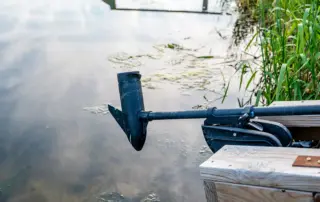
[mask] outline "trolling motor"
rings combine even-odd
[[[118,73],[118,82],[121,102],[122,112],[110,105],[108,107],[110,112],[127,136],[129,141],[138,152],[143,148],[147,134],[147,125],[149,121],[155,120],[178,119],[197,119],[204,118],[205,120],[202,126],[202,130],[206,141],[211,150],[215,152],[225,145],[241,145],[264,146],[289,147],[295,146],[289,130],[283,125],[279,123],[271,121],[256,119],[257,116],[278,116],[301,115],[313,115],[320,114],[320,105],[305,106],[257,107],[250,106],[242,108],[232,109],[224,109],[210,108],[206,110],[176,111],[178,112],[157,112],[145,111],[144,107],[143,96],[141,85],[141,74],[137,71],[134,72]]]

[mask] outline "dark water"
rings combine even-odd
[[[134,151],[119,127],[110,115],[93,114],[82,109],[89,106],[95,106],[107,103],[119,104],[116,73],[128,70],[112,63],[107,59],[110,55],[120,52],[135,54],[152,51],[155,44],[179,42],[191,47],[205,46],[204,55],[208,53],[226,58],[229,40],[223,39],[216,32],[217,28],[228,37],[232,35],[232,26],[235,19],[231,16],[206,16],[178,14],[110,12],[106,4],[98,0],[34,0],[30,1],[2,0],[0,4],[0,195],[0,202],[47,202],[98,201],[97,197],[102,193],[118,192],[129,198],[156,193],[162,201],[192,202],[205,200],[198,167],[211,154],[200,151],[206,144],[201,134],[200,121],[162,121],[150,123],[146,146],[141,152]],[[190,90],[191,96],[184,96],[180,87],[180,82],[162,82],[157,89],[144,89],[146,109],[159,110],[186,109],[203,102],[204,91]],[[166,56],[158,60],[146,61],[142,66],[132,68],[141,71],[143,75],[151,76],[158,71],[178,72],[185,67],[168,65]],[[217,83],[212,84],[221,89],[221,77],[218,73],[224,67],[217,65],[209,68],[208,72]],[[233,93],[222,107],[236,106]],[[200,6],[202,2],[183,4],[178,1],[174,6],[189,5]],[[219,9],[218,5],[211,5],[211,9]],[[218,101],[216,106],[222,106]]]

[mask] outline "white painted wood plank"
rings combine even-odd
[[[212,180],[216,182],[221,182],[250,185],[295,190],[320,192],[320,168],[292,167],[292,165],[298,155],[320,156],[320,149],[314,149],[291,148],[277,147],[263,147],[241,146],[236,146],[226,145],[200,166],[200,173],[203,180]]]
[[[268,120],[278,122],[288,127],[320,127],[320,115],[305,115],[301,116],[265,116],[257,117],[261,119]],[[320,105],[320,100],[313,100],[309,101],[282,101],[274,102],[269,106],[295,106],[316,105]],[[320,132],[319,130],[319,134],[320,136]]]
[[[305,192],[288,190],[271,188],[243,185],[234,184],[209,181],[204,181],[206,194],[207,202],[267,202],[313,202],[313,196],[312,192]]]
[[[308,100],[304,101],[277,101],[270,104],[270,106],[298,106],[305,105],[303,106],[308,105],[320,105],[320,100]]]
[[[305,115],[301,116],[266,116],[259,117],[257,118],[265,120],[274,121],[280,123],[288,127],[320,127],[320,115]],[[319,131],[319,136],[320,134],[320,129]]]

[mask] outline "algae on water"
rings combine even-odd
[[[164,63],[160,66],[165,66],[166,68],[159,70],[155,70],[154,73],[142,77],[142,87],[153,90],[154,89],[161,88],[161,83],[166,83],[177,84],[183,91],[188,90],[189,94],[191,90],[206,91],[210,91],[220,85],[223,86],[223,81],[221,78],[220,68],[225,60],[225,58],[220,56],[213,56],[210,49],[209,52],[200,51],[204,46],[197,48],[187,48],[182,45],[175,43],[169,43],[167,44],[159,44],[153,46],[155,52],[147,54],[140,54],[132,55],[122,52],[109,57],[109,61],[121,68],[123,67],[131,69],[139,69],[145,66],[147,59],[158,60]],[[215,69],[213,66],[219,67]],[[215,86],[212,86],[214,82]],[[214,60],[215,64],[212,63]]]
[[[102,192],[97,198],[97,202],[160,202],[160,199],[158,195],[154,193],[151,193],[143,197],[138,196],[133,198],[126,197],[120,193],[116,192],[106,193],[108,192]]]
[[[90,112],[94,114],[106,115],[109,114],[108,108],[108,104],[103,104],[103,105],[88,107],[84,107],[83,110]]]

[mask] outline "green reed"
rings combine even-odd
[[[256,9],[260,12],[255,12],[258,19],[258,27],[257,31],[246,47],[247,50],[253,45],[253,41],[258,39],[261,52],[262,64],[257,67],[249,63],[245,63],[240,67],[241,72],[240,87],[244,87],[248,91],[249,86],[253,86],[250,98],[250,103],[254,99],[255,104],[269,105],[274,101],[307,100],[311,100],[320,99],[320,18],[319,14],[320,10],[320,0],[276,0],[272,2],[264,0],[260,0],[257,4]],[[250,74],[247,84],[243,86],[243,79],[244,74]],[[249,66],[252,71],[245,71]],[[255,78],[259,82],[254,83]]]

